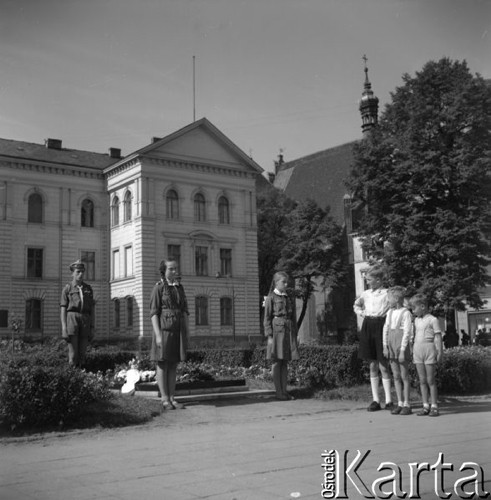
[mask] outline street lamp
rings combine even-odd
[[[235,295],[234,284],[232,280],[231,279],[232,299],[232,308],[231,312],[232,318],[231,317],[232,323],[232,328],[233,338],[234,344],[236,340],[235,329]],[[227,281],[227,287],[229,284],[229,279],[231,278],[229,274],[223,276],[220,271],[215,274],[216,279],[220,279],[225,278]]]

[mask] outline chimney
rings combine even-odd
[[[49,149],[56,149],[61,150],[62,148],[62,140],[59,139],[49,138],[45,140],[45,146]]]
[[[285,162],[283,157],[282,150],[280,150],[280,152],[278,155],[278,160],[276,161],[274,161],[275,169],[275,174],[277,174],[281,167]]]
[[[163,138],[159,137],[155,137],[155,135],[152,139],[152,144],[153,144],[161,140]]]
[[[117,159],[121,158],[121,149],[119,148],[115,148],[111,147],[110,149],[109,147],[109,154],[110,158],[113,158]]]

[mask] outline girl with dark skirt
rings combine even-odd
[[[180,409],[185,406],[175,400],[176,372],[178,362],[185,361],[188,341],[187,321],[188,311],[187,302],[184,290],[178,279],[177,263],[172,260],[163,260],[160,265],[161,280],[153,287],[150,303],[150,312],[153,331],[150,358],[156,362],[156,377],[162,400],[162,406],[164,410]]]

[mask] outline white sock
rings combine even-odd
[[[398,405],[399,407],[403,407],[404,405],[405,404],[401,401],[398,401]]]
[[[381,402],[379,400],[379,392],[378,388],[379,384],[379,378],[378,376],[376,377],[372,377],[370,378],[372,394],[373,400],[377,402]]]
[[[386,402],[386,403],[390,403],[392,401],[391,398],[391,379],[388,379],[382,378],[382,382],[385,394]]]

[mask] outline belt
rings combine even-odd
[[[286,317],[286,315],[274,315],[275,318]]]
[[[415,346],[417,344],[421,344],[425,343],[432,344],[434,343],[434,340],[429,340],[425,339],[423,340],[419,340],[414,342]]]
[[[385,320],[385,316],[365,316],[366,319],[370,319]]]

